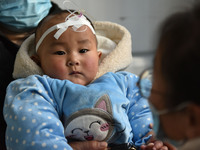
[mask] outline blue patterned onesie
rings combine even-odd
[[[26,78],[13,81],[8,87],[4,107],[4,116],[7,124],[6,137],[7,150],[14,150],[18,149],[23,150],[52,150],[56,149],[61,150],[73,150],[67,142],[73,140],[93,140],[106,141],[109,143],[121,144],[122,143],[132,143],[139,146],[150,138],[148,137],[142,138],[151,130],[148,124],[152,123],[152,117],[147,100],[141,97],[137,85],[138,77],[133,74],[125,72],[120,72],[116,73],[108,73],[100,77],[90,84],[86,86],[75,84],[67,80],[63,80],[53,79],[45,75],[43,76],[33,75]]]

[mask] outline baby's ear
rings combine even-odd
[[[102,55],[102,52],[98,50],[97,52],[100,60],[101,57]]]
[[[36,54],[35,54],[30,57],[38,66],[41,66],[40,59],[38,55]]]

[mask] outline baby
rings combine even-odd
[[[63,11],[63,12],[46,17],[38,26],[35,37],[36,41],[36,54],[31,57],[42,69],[45,75],[32,75],[26,78],[14,80],[8,87],[4,108],[4,116],[7,124],[6,137],[6,144],[8,149],[18,149],[22,150],[29,149],[60,149],[72,149],[68,142],[75,141],[93,140],[100,141],[107,141],[110,146],[124,144],[134,145],[138,147],[146,142],[150,138],[144,136],[151,131],[150,125],[152,122],[152,118],[148,103],[140,94],[137,86],[138,76],[127,72],[107,73],[95,80],[94,79],[98,71],[99,59],[101,56],[101,52],[97,50],[97,42],[94,29],[90,21],[82,14],[80,14]]]

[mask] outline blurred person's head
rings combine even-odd
[[[152,111],[154,115],[155,126],[158,127],[158,123],[160,122],[158,132],[158,136],[161,132],[161,128],[166,137],[173,139],[176,145],[178,140],[181,143],[188,140],[200,137],[200,92],[199,94],[200,86],[200,73],[199,69],[200,65],[200,4],[194,7],[193,9],[171,15],[170,17],[165,20],[161,27],[159,41],[155,57],[154,64],[152,80],[152,84],[151,93],[149,99],[150,105],[152,105]]]
[[[36,27],[41,20],[46,16],[47,16],[52,5],[50,0],[37,0],[39,1],[33,0],[1,0],[0,3],[0,24],[11,31],[18,32],[23,32],[28,31]]]

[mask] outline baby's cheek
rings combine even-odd
[[[91,69],[97,66],[96,62],[94,61],[89,61],[89,59],[87,63],[86,61],[86,64],[87,68]]]
[[[47,69],[43,72],[53,78],[56,78],[61,79],[65,78],[68,73],[68,72],[67,68],[62,66],[63,65],[51,65],[53,66],[49,66],[48,68],[45,68]]]

